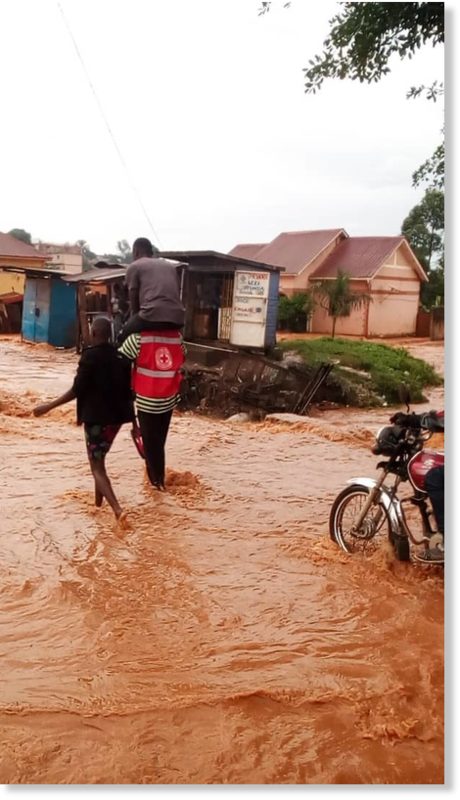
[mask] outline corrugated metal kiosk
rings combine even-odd
[[[22,299],[22,310],[21,333],[24,340],[32,342],[48,343],[56,347],[70,348],[75,346],[77,329],[76,321],[76,287],[68,283],[65,275],[54,270],[39,268],[5,267],[4,272],[18,273],[25,275],[24,295]]]
[[[90,330],[93,319],[100,314],[106,316],[111,320],[113,337],[115,340],[128,312],[127,290],[125,284],[126,265],[110,264],[100,261],[98,265],[84,272],[68,276],[68,283],[76,288],[77,318],[77,350],[90,344]]]
[[[169,260],[177,272],[181,295],[185,308],[184,338],[186,342],[202,344],[211,347],[221,345],[267,350],[275,345],[279,294],[279,282],[280,268],[211,251],[186,251],[182,252],[162,252],[160,256]],[[89,343],[89,326],[94,315],[104,313],[112,319],[115,337],[122,323],[120,310],[127,302],[127,293],[124,285],[126,266],[99,262],[100,266],[79,274],[68,276],[67,280],[70,285],[77,286],[78,315],[81,345]]]
[[[50,272],[43,276],[26,274],[22,321],[22,335],[23,339],[34,342],[45,342],[57,347],[74,347],[76,342],[76,295],[75,286],[71,286],[60,276]]]
[[[186,341],[199,341],[209,345],[219,342],[250,349],[267,350],[275,345],[279,295],[279,280],[281,268],[212,251],[169,251],[160,253],[164,257],[186,265],[179,268],[181,275],[181,292],[186,311],[184,337]]]

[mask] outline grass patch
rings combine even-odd
[[[324,337],[319,339],[305,340],[295,340],[280,342],[278,346],[283,352],[294,351],[301,355],[306,364],[312,365],[333,360],[339,362],[330,375],[331,383],[335,383],[350,404],[362,406],[366,405],[399,404],[399,387],[404,384],[409,388],[412,402],[422,402],[426,399],[423,394],[424,387],[441,385],[444,381],[426,361],[412,357],[405,348],[388,346],[365,341],[356,341],[337,338]],[[367,374],[353,373],[344,368],[350,368]]]

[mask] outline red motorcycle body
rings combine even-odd
[[[415,489],[421,491],[426,492],[425,483],[425,479],[428,471],[435,467],[439,467],[444,466],[444,453],[439,451],[423,449],[412,457],[408,465],[408,473],[410,481]]]

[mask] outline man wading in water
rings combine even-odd
[[[180,288],[175,266],[163,258],[154,257],[152,244],[147,238],[137,238],[133,245],[133,262],[127,267],[126,278],[129,295],[131,317],[122,330],[118,339],[120,352],[133,362],[133,387],[148,476],[152,486],[161,491],[165,490],[165,445],[173,410],[179,399],[179,391],[182,378],[185,351],[181,333],[184,324],[185,310],[180,298]]]
[[[41,416],[59,406],[67,403],[77,398],[77,425],[83,423],[88,457],[95,484],[95,498],[96,506],[101,506],[105,496],[117,519],[122,518],[122,510],[113,490],[105,468],[105,458],[122,424],[131,422],[134,418],[130,377],[131,367],[110,342],[111,334],[111,325],[106,317],[97,317],[93,322],[91,330],[93,345],[87,348],[81,356],[72,388],[55,400],[39,405],[33,411],[35,417]]]

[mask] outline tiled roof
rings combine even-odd
[[[254,259],[258,251],[259,251],[267,245],[261,243],[259,244],[242,244],[236,245],[233,249],[229,251],[228,255],[241,258],[248,259]]]
[[[280,234],[271,242],[261,248],[257,253],[252,255],[253,260],[284,267],[287,274],[297,274],[305,267],[341,234],[345,236],[347,235],[343,229],[330,229],[326,230],[284,232]],[[239,248],[251,246],[252,245],[239,245],[233,249],[232,254]]]
[[[319,267],[310,275],[310,279],[316,279],[335,278],[339,270],[348,273],[352,279],[371,279],[386,260],[405,239],[401,236],[396,237],[351,237],[341,242]]]
[[[23,258],[27,258],[34,259],[42,263],[46,260],[45,254],[41,254],[31,245],[29,245],[17,239],[9,234],[0,233],[0,257]]]

